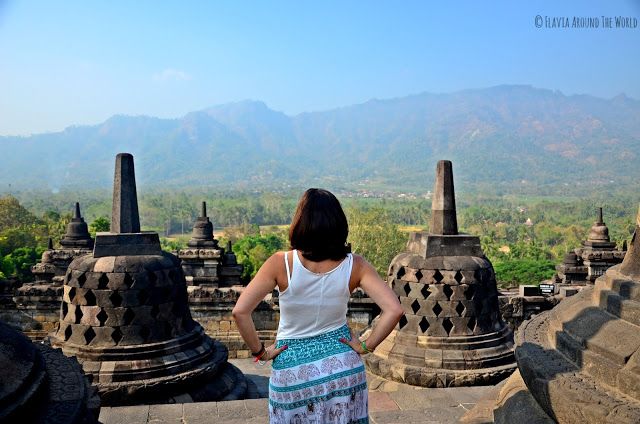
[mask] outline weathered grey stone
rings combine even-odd
[[[59,330],[52,336],[52,343],[62,348],[65,354],[75,356],[86,366],[85,371],[92,375],[105,404],[161,403],[180,396],[200,400],[216,400],[227,396],[242,397],[247,388],[243,375],[227,365],[227,349],[205,335],[202,327],[192,319],[188,305],[185,279],[178,258],[161,250],[157,233],[140,233],[132,156],[120,153],[116,160],[116,172],[114,188],[114,215],[111,233],[99,233],[95,245],[94,254],[70,263],[67,275],[67,283],[64,287]]]
[[[456,211],[452,166],[452,162],[443,160],[438,162],[436,170],[436,177],[433,197],[432,202],[432,214],[430,224],[430,233],[436,235],[458,235]]]
[[[65,357],[59,351],[43,345],[34,345],[23,335],[0,322],[0,366],[2,370],[2,384],[0,384],[0,422],[25,422],[37,424],[54,423],[86,424],[96,422],[99,405],[99,400],[85,378],[80,367],[74,359]]]
[[[138,209],[133,156],[127,153],[121,153],[116,156],[116,161],[114,179],[113,202],[110,231],[117,234],[124,233],[140,233],[140,225]]]
[[[572,252],[566,254],[562,264],[556,266],[556,275],[552,278],[552,282],[556,284],[556,293],[558,293],[563,285],[584,285],[592,283],[610,267],[617,264],[621,263],[626,253],[626,241],[621,250],[616,250],[616,243],[610,241],[608,228],[604,222],[602,216],[602,208],[598,208],[598,213],[596,221],[591,228],[587,238],[582,244],[582,247],[576,249]]]
[[[504,378],[515,368],[511,330],[502,321],[499,311],[496,282],[492,266],[481,250],[478,237],[458,234],[455,219],[455,203],[451,162],[441,161],[438,165],[433,207],[432,230],[428,233],[412,233],[407,244],[407,252],[396,255],[389,268],[388,283],[399,299],[405,313],[396,328],[365,361],[373,372],[387,378],[410,384],[434,387],[487,384]]]
[[[179,250],[178,256],[182,261],[182,268],[189,285],[215,287],[227,287],[240,284],[240,277],[244,267],[238,264],[229,240],[226,252],[224,248],[219,248],[218,243],[213,234],[213,226],[206,214],[206,202],[202,202],[202,210],[201,215],[194,224],[192,236],[188,243],[188,248]]]
[[[631,244],[622,264],[609,268],[604,275],[596,280],[595,286],[585,289],[564,301],[552,310],[539,315],[521,326],[518,334],[516,356],[522,377],[537,404],[551,417],[561,423],[635,423],[640,422],[640,369],[637,362],[640,355],[640,337],[638,333],[640,302],[636,288],[640,283],[635,270],[640,269],[640,251],[637,238],[640,228],[637,224]],[[505,413],[513,412],[513,408],[505,407]]]

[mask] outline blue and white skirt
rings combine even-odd
[[[272,372],[269,383],[269,406],[270,424],[308,423],[356,424],[368,423],[368,397],[365,368],[360,355],[338,340],[351,337],[347,325],[340,328],[310,338],[277,340],[276,346],[288,345],[288,349],[276,357],[272,365]]]

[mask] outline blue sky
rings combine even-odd
[[[640,100],[640,0],[598,1],[457,1],[432,3],[424,1],[281,1],[265,2],[217,1],[0,1],[0,135],[57,131],[73,124],[96,124],[116,113],[174,117],[213,105],[246,99],[263,100],[271,108],[290,114],[341,107],[375,98],[397,97],[423,92],[445,92],[504,84],[525,84],[562,91],[566,94],[587,94],[609,98],[623,92]],[[599,17],[600,28],[535,28],[536,15],[543,17]],[[636,18],[638,27],[629,29],[603,29],[602,16],[628,16]]]

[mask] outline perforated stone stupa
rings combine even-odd
[[[628,251],[622,263],[608,269],[604,275],[596,280],[595,285],[560,303],[557,307],[526,322],[520,327],[517,338],[516,359],[524,382],[537,403],[554,420],[561,423],[640,423],[640,214],[639,210],[634,234]],[[509,402],[501,406],[503,415],[507,416],[511,414]]]
[[[432,208],[430,232],[411,233],[406,252],[395,256],[389,268],[388,282],[399,298],[405,312],[396,328],[366,360],[372,372],[390,379],[410,384],[428,387],[441,387],[489,384],[505,377],[515,369],[513,353],[512,333],[501,319],[498,303],[498,293],[492,265],[482,252],[478,237],[458,233],[451,161],[439,161],[437,171]]]
[[[83,424],[96,423],[100,401],[95,392],[90,386],[75,358],[66,358],[60,351],[41,344],[35,344],[19,332],[0,322],[0,423],[57,424]]]
[[[97,234],[93,254],[77,258],[70,264],[65,277],[59,329],[52,338],[52,344],[61,348],[66,355],[76,356],[99,390],[103,403],[107,405],[200,401],[238,398],[244,396],[247,387],[243,374],[227,362],[227,349],[220,343],[209,338],[198,323],[192,319],[188,305],[185,279],[178,258],[161,250],[158,233],[140,231],[133,158],[130,154],[118,154],[116,160],[111,227],[111,232]]]

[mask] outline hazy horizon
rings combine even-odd
[[[569,94],[558,90],[545,87],[536,87],[529,84],[500,84],[495,86],[467,88],[450,92],[429,92],[425,91],[417,93],[412,93],[385,98],[371,98],[359,103],[341,105],[328,109],[304,111],[297,113],[287,113],[283,111],[275,109],[266,102],[260,99],[242,99],[210,105],[198,110],[188,111],[186,113],[176,116],[156,116],[149,114],[136,114],[116,113],[101,121],[84,123],[72,123],[63,128],[56,130],[43,131],[39,133],[21,134],[0,134],[0,137],[28,137],[34,135],[61,132],[68,128],[81,127],[88,127],[99,126],[112,118],[120,116],[133,117],[144,117],[161,119],[178,120],[183,118],[190,113],[215,108],[246,103],[259,103],[263,104],[272,111],[282,113],[289,117],[295,117],[303,114],[328,112],[341,109],[362,105],[374,101],[379,101],[383,102],[425,95],[447,95],[467,92],[472,91],[479,91],[502,87],[530,87],[536,90],[550,91],[567,97],[578,96],[588,96],[602,100],[611,100],[622,95],[633,101],[640,101],[640,99],[631,97],[625,93],[619,93],[608,98],[596,96],[585,93],[579,93]]]

